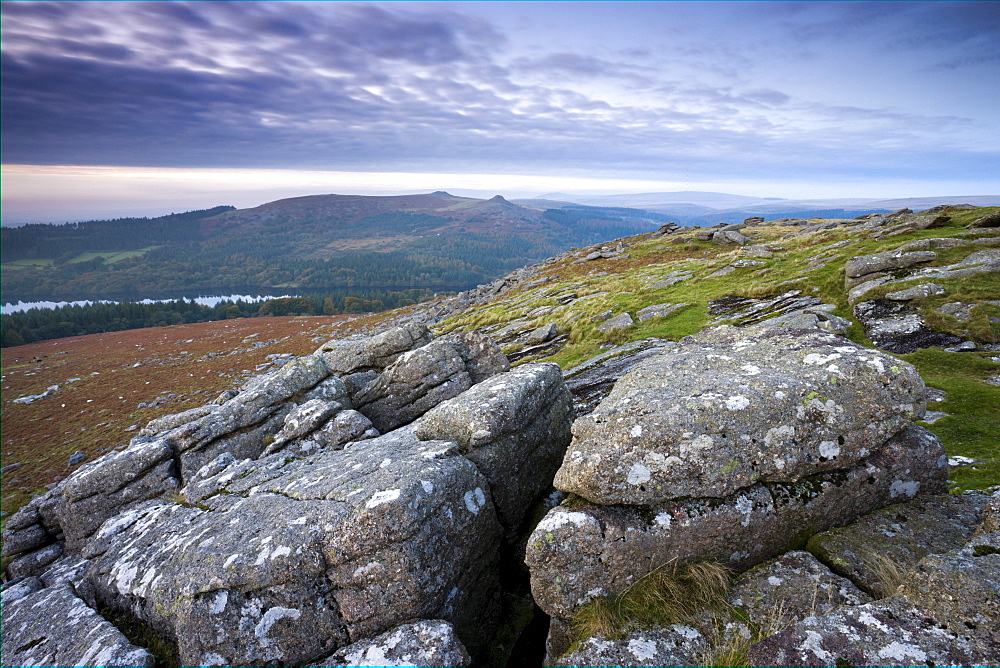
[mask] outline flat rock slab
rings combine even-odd
[[[617,331],[624,330],[634,325],[634,322],[630,314],[626,312],[613,317],[598,325],[597,330],[603,333],[611,333]]]
[[[740,329],[723,325],[681,340],[679,346],[641,363],[619,380],[593,413],[577,419],[573,426],[573,440],[555,479],[555,487],[600,504],[655,504],[682,497],[723,497],[757,482],[790,482],[818,472],[850,468],[872,453],[872,449],[925,413],[925,387],[917,371],[907,363],[823,331],[757,327]]]
[[[578,649],[555,660],[552,665],[561,666],[670,666],[699,665],[703,663],[701,659],[708,647],[708,640],[704,634],[694,627],[675,623],[671,627],[632,632],[623,638],[611,640],[595,637],[585,640]]]
[[[74,594],[70,585],[61,585],[39,590],[14,600],[3,597],[2,664],[8,666],[154,666],[154,658],[148,651],[131,644],[121,632]]]
[[[866,333],[875,345],[881,349],[897,354],[907,354],[926,347],[954,345],[962,340],[959,336],[933,330],[928,326],[922,317],[910,303],[883,299],[861,301],[855,305],[853,311],[855,316],[865,329]]]
[[[860,605],[872,601],[871,597],[859,589],[848,579],[837,576],[807,551],[792,551],[759,565],[740,575],[735,581],[730,591],[729,602],[736,607],[742,608],[752,622],[787,625],[813,615],[825,614],[843,605]]]
[[[792,483],[757,483],[723,498],[685,498],[646,506],[596,505],[572,496],[544,517],[529,537],[525,561],[530,569],[532,592],[537,604],[550,615],[568,620],[579,606],[596,597],[620,594],[652,569],[673,560],[716,559],[738,570],[752,566],[802,544],[809,535],[850,522],[872,510],[915,497],[918,493],[942,494],[946,486],[947,459],[939,440],[923,428],[910,426],[853,468],[811,475]]]
[[[374,638],[362,640],[347,646],[315,665],[319,666],[471,666],[471,658],[459,639],[450,623],[442,620],[422,620],[401,625]]]
[[[962,637],[968,642],[973,651],[975,663],[1000,665],[1000,557],[1000,531],[975,537],[963,548],[940,554],[931,554],[920,561],[913,574],[900,588],[900,595],[931,612],[937,624]]]
[[[970,539],[980,523],[989,497],[980,494],[970,495],[942,495],[917,499],[909,503],[893,505],[865,516],[850,525],[833,529],[813,536],[807,544],[807,548],[840,575],[848,578],[871,595],[884,595],[894,593],[882,591],[886,559],[902,571],[912,569],[925,555],[944,553],[961,547]]]
[[[854,278],[878,272],[905,268],[917,264],[932,261],[937,258],[937,253],[930,251],[906,251],[894,250],[867,256],[858,256],[849,258],[845,266],[845,273],[847,277]]]

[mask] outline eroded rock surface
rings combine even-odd
[[[467,666],[471,664],[471,658],[449,623],[441,620],[423,620],[399,626],[374,638],[359,641],[348,646],[319,662],[319,666],[339,665],[350,666],[387,666],[391,665],[410,666]]]
[[[153,656],[146,650],[132,645],[121,632],[82,601],[67,584],[38,590],[18,598],[3,596],[2,665],[7,666],[145,666],[151,668],[154,664]]]
[[[813,473],[851,468],[925,411],[923,383],[916,371],[906,363],[825,332],[719,327],[682,340],[680,347],[645,361],[623,377],[595,411],[573,423],[574,440],[554,481],[557,488],[600,504],[653,504],[679,497],[723,497],[759,481],[790,482]]]
[[[939,441],[927,431],[913,425],[891,439],[868,458],[851,468],[806,476],[793,483],[756,483],[725,497],[684,497],[648,505],[601,505],[578,501],[551,510],[530,536],[526,561],[530,567],[534,599],[548,614],[568,619],[579,606],[598,596],[619,594],[656,566],[676,560],[715,559],[736,569],[745,568],[787,551],[797,541],[831,527],[846,524],[876,508],[914,498],[919,493],[940,493],[945,490],[946,458]]]
[[[839,574],[849,578],[868,592],[877,595],[888,595],[894,591],[883,591],[887,567],[903,573],[915,567],[919,560],[928,554],[941,553],[960,548],[970,539],[980,524],[988,497],[977,495],[946,495],[926,497],[907,503],[891,506],[872,513],[847,526],[836,528],[810,537],[807,548],[819,557]]]
[[[24,584],[4,595],[4,650],[7,654],[8,606],[25,599],[50,619],[60,619],[54,592],[69,593],[95,620],[63,628],[55,651],[75,651],[102,622],[98,608],[117,620],[137,620],[174,647],[185,665],[292,664],[307,662],[354,645],[341,659],[353,661],[387,645],[356,643],[387,632],[400,660],[468,662],[466,648],[481,653],[496,629],[500,603],[500,553],[533,504],[546,493],[570,437],[572,400],[556,365],[526,365],[514,371],[494,343],[476,331],[430,340],[425,327],[413,325],[367,339],[328,344],[315,354],[296,359],[201,408],[155,420],[125,448],[89,463],[9,519],[3,553]],[[419,438],[407,424],[450,397],[449,407],[425,418]],[[84,664],[94,657],[69,653],[59,663]],[[417,646],[432,637],[442,639],[439,654]],[[11,647],[42,648],[42,641],[12,642]],[[414,619],[445,620],[398,628]],[[387,433],[380,435],[364,412],[375,418]],[[104,653],[99,658],[113,664],[119,655]]]

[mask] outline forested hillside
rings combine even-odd
[[[149,219],[126,219],[59,225],[34,225],[3,229],[3,286],[5,300],[76,299],[126,294],[145,296],[153,293],[280,288],[335,289],[461,289],[488,281],[512,269],[574,247],[652,230],[667,219],[663,215],[634,209],[582,207],[543,211],[517,206],[498,196],[485,201],[436,193],[427,195],[376,197],[326,195],[282,200],[244,211],[225,207]]]

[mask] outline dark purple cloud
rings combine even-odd
[[[519,12],[607,11],[608,37],[597,42],[573,42],[573,35],[537,31],[529,48],[518,32],[475,15],[477,5],[253,2],[23,3],[4,3],[1,94],[4,160],[8,163],[482,171],[569,170],[652,174],[702,168],[730,174],[814,170],[818,175],[852,168],[897,169],[902,153],[911,156],[903,170],[931,170],[929,158],[938,155],[961,170],[980,169],[996,159],[997,147],[972,146],[977,118],[884,96],[876,103],[860,75],[841,76],[838,65],[858,59],[870,35],[886,30],[877,43],[920,55],[914,70],[988,68],[997,51],[982,38],[996,29],[973,27],[997,12],[983,3],[779,3],[726,6],[726,13],[708,4],[641,3],[618,15],[610,5],[516,5]],[[903,28],[930,35],[929,16],[942,31],[965,36],[930,53],[908,38]],[[642,13],[631,31],[614,29],[634,12]],[[801,63],[817,63],[815,75]]]

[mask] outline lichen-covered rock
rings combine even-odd
[[[912,365],[820,330],[717,327],[683,339],[679,347],[642,362],[620,380],[592,414],[580,418],[573,424],[573,440],[555,479],[555,487],[601,504],[654,504],[680,497],[723,497],[757,482],[790,482],[817,472],[851,468],[871,453],[873,449],[925,413],[924,383]]]
[[[362,414],[354,410],[345,410],[339,412],[311,435],[311,439],[323,448],[338,449],[350,442],[373,438],[381,434],[373,427],[370,420]]]
[[[570,427],[573,417],[572,399],[558,365],[544,363],[524,365],[481,382],[462,394],[433,408],[414,425],[414,432],[421,440],[448,440],[457,442],[468,459],[474,462],[489,480],[500,518],[509,533],[517,529],[528,510],[538,497],[550,488],[552,476],[560,463],[570,439]]]
[[[197,407],[178,413],[165,416],[151,420],[148,424],[139,431],[139,436],[144,436],[153,437],[207,415],[218,408],[218,404],[208,404],[203,406]],[[235,392],[232,396],[236,396]]]
[[[749,243],[749,238],[737,231],[725,229],[717,231],[711,237],[712,242],[719,245],[744,245]]]
[[[879,272],[905,268],[917,264],[931,261],[937,258],[937,254],[932,251],[903,251],[895,250],[864,256],[857,256],[848,259],[845,268],[845,273],[848,278],[855,278]]]
[[[924,347],[953,345],[961,341],[960,337],[931,329],[923,318],[911,304],[884,299],[862,301],[854,306],[854,315],[864,327],[867,335],[877,347],[898,354],[906,354]]]
[[[804,551],[792,551],[758,565],[736,578],[730,591],[729,600],[731,604],[742,609],[752,622],[777,624],[782,627],[810,616],[825,614],[843,605],[858,605],[870,602],[872,598],[860,590],[849,580],[836,575],[809,553]]]
[[[471,658],[449,622],[441,620],[421,620],[401,625],[374,638],[361,640],[345,647],[317,663],[318,666],[466,666],[471,665]]]
[[[902,290],[890,292],[885,295],[885,299],[896,301],[908,301],[922,299],[932,296],[944,294],[946,290],[941,286],[934,283],[922,283]]]
[[[65,535],[67,548],[78,550],[104,521],[128,508],[145,501],[163,496],[178,489],[180,485],[175,464],[173,447],[163,438],[141,442],[141,438],[124,450],[109,453],[82,467],[66,480],[62,494],[63,498],[58,510],[59,523]]]
[[[24,527],[9,530],[5,530],[2,552],[4,558],[15,555],[27,553],[38,549],[52,542],[53,538],[40,523],[34,523]]]
[[[180,465],[181,480],[186,484],[195,477],[200,469],[220,456],[231,455],[238,459],[258,459],[267,446],[267,442],[283,427],[285,418],[296,406],[290,401],[275,406],[273,411],[263,422],[228,433],[180,452],[178,458]]]
[[[30,552],[10,562],[6,567],[6,571],[9,578],[14,579],[19,577],[36,576],[40,575],[45,571],[46,567],[63,554],[63,543],[54,543]]]
[[[2,648],[2,665],[7,666],[147,666],[151,668],[154,664],[154,658],[148,651],[131,644],[121,632],[76,596],[67,584],[39,590],[11,601],[5,597],[3,603]]]
[[[317,348],[316,354],[322,357],[330,373],[337,375],[344,375],[366,371],[381,371],[388,366],[402,354],[429,343],[433,338],[426,325],[412,323],[399,327],[395,327],[373,336],[356,339],[334,339]]]
[[[694,627],[682,624],[675,624],[669,627],[630,632],[623,638],[611,640],[597,637],[588,638],[580,644],[579,648],[554,660],[551,665],[564,666],[679,666],[703,664],[702,656],[708,648],[709,643],[705,635]]]
[[[0,605],[5,606],[44,588],[45,585],[37,578],[29,576],[4,582],[0,594]]]
[[[472,386],[472,381],[460,352],[450,342],[437,340],[413,351],[402,354],[374,381],[354,396],[355,408],[371,420],[374,427],[384,433],[409,423],[444,400],[454,397]]]
[[[629,313],[625,312],[606,320],[597,326],[598,331],[605,333],[612,333],[618,331],[627,329],[635,324]]]
[[[315,431],[343,408],[340,403],[317,398],[309,400],[295,407],[285,416],[281,430],[275,435],[272,443],[265,448],[262,455],[268,455],[281,450],[290,441]]]
[[[978,535],[962,548],[942,554],[930,554],[918,563],[914,572],[900,587],[900,595],[931,613],[937,625],[966,638],[971,646],[975,663],[1000,664],[1000,565],[1000,533]]]
[[[498,549],[502,538],[486,479],[451,443],[417,441],[410,431],[404,430],[298,460],[279,453],[256,461],[235,462],[187,492],[189,504],[159,502],[124,513],[106,522],[87,544],[83,555],[91,560],[87,575],[97,600],[143,619],[164,636],[177,640],[182,664],[298,663],[329,654],[352,639],[374,636],[412,618],[441,618],[453,622],[466,644],[481,643],[490,630],[496,610]]]
[[[809,539],[807,548],[839,574],[846,577],[871,594],[883,596],[894,592],[885,591],[887,567],[904,572],[913,568],[925,555],[944,553],[961,547],[971,538],[980,522],[988,497],[979,494],[961,495],[945,495],[922,498],[885,508],[860,518],[854,523],[818,534]]]
[[[497,374],[510,370],[510,365],[506,356],[491,338],[475,329],[470,332],[455,332],[442,336],[439,340],[451,343],[462,358],[473,385]]]
[[[294,359],[276,371],[253,378],[241,388],[238,394],[206,415],[163,433],[161,437],[165,440],[179,453],[189,450],[202,448],[217,438],[262,422],[274,414],[290,399],[313,388],[330,375],[322,357],[318,355],[309,355]]]
[[[917,665],[966,665],[978,663],[974,649],[963,635],[952,630],[939,628],[933,615],[899,596],[893,597],[859,606],[847,606],[826,615],[809,617],[751,646],[749,653],[751,665],[811,666],[850,665],[910,666]]]
[[[592,412],[596,407],[610,392],[617,380],[644,360],[670,348],[676,347],[678,343],[661,339],[652,338],[636,342],[631,342],[615,347],[565,371],[564,378],[574,398],[574,408],[578,417]]]
[[[1000,494],[995,493],[992,497],[989,498],[983,512],[983,516],[981,524],[976,530],[975,534],[978,535],[996,532],[1000,531]]]
[[[715,558],[737,569],[746,568],[786,551],[807,536],[849,522],[877,508],[913,498],[919,493],[939,494],[945,491],[947,460],[939,440],[921,427],[909,426],[853,468],[814,474],[793,482],[756,483],[723,498],[683,498],[646,506],[598,505],[571,498],[547,514],[530,535],[525,560],[531,572],[532,591],[537,604],[550,615],[568,619],[576,608],[597,596],[620,594],[654,567],[676,560]]]

